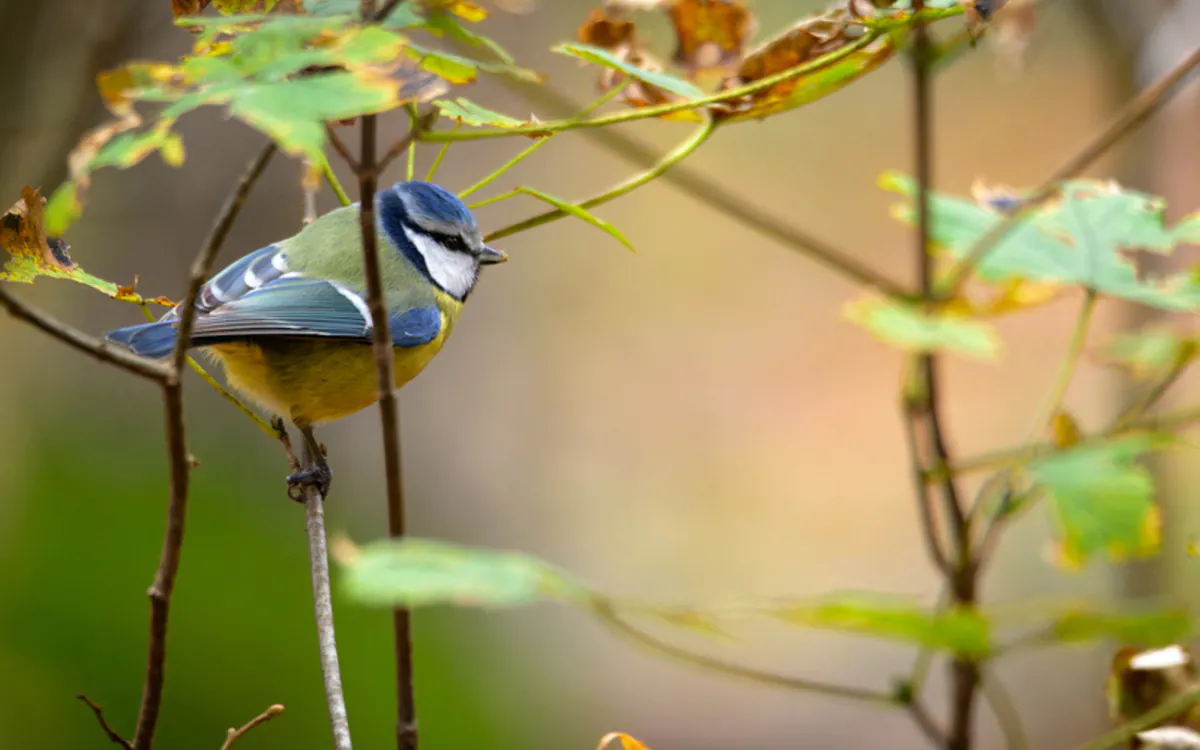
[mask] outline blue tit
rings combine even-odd
[[[312,434],[312,426],[357,412],[378,401],[377,376],[371,343],[373,326],[366,299],[358,205],[354,204],[325,214],[289,238],[250,253],[222,270],[201,288],[190,347],[201,347],[222,364],[230,385],[275,416],[290,419],[302,433],[311,456],[326,476],[316,477],[326,491],[331,475]],[[442,348],[478,278],[481,266],[506,261],[507,255],[484,244],[475,217],[455,195],[433,183],[411,181],[398,183],[376,195],[380,268],[394,350],[395,387],[401,387],[417,376]],[[108,340],[149,358],[165,358],[174,349],[179,315],[176,307],[156,322],[120,329],[107,334]]]

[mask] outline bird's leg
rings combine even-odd
[[[271,427],[276,431],[276,435],[283,447],[289,463],[290,472],[297,473],[300,469],[300,463],[295,456],[291,442],[284,420],[280,417],[276,417],[270,421]]]
[[[326,461],[323,448],[316,439],[310,426],[298,427],[304,440],[304,470],[287,477],[288,495],[294,500],[303,501],[304,488],[311,485],[319,491],[323,499],[327,497],[332,482],[333,472]]]

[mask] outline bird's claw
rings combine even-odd
[[[287,493],[290,499],[299,502],[305,502],[305,490],[309,487],[315,488],[324,500],[328,495],[333,476],[332,470],[325,464],[320,464],[312,468],[289,475],[286,479],[288,487]]]

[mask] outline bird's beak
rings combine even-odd
[[[479,260],[481,264],[496,264],[506,262],[508,258],[507,254],[500,250],[485,245],[479,255]]]

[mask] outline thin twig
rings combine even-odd
[[[84,694],[79,694],[75,697],[87,704],[92,711],[101,727],[112,743],[116,744],[127,750],[133,750],[133,745],[126,740],[109,725],[103,714],[101,707],[95,703]]]
[[[891,297],[906,298],[912,296],[900,284],[887,278],[848,253],[794,226],[764,210],[760,204],[746,200],[693,168],[680,164],[661,175],[658,179],[677,188],[710,208],[755,231],[867,287],[874,288]],[[644,169],[651,168],[662,160],[664,154],[617,130],[609,128],[588,128],[580,132],[620,156]],[[538,107],[549,110],[557,117],[567,118],[580,107],[563,93],[547,85],[530,83],[510,77],[500,77],[499,81]]]
[[[1030,744],[1020,713],[1003,683],[987,670],[981,673],[981,693],[991,709],[1005,737],[1008,750],[1029,750]]]
[[[754,669],[693,652],[662,640],[639,629],[624,619],[610,606],[603,602],[594,602],[593,612],[601,623],[615,634],[624,637],[632,642],[679,661],[709,670],[763,684],[789,689],[899,708],[906,706],[894,694],[815,681]]]
[[[389,537],[399,538],[405,535],[405,516],[398,406],[395,390],[394,353],[381,278],[375,214],[375,198],[380,167],[376,160],[376,116],[370,115],[361,118],[361,134],[359,184],[360,223],[367,302],[372,320],[372,343],[376,368],[386,481]],[[418,743],[412,663],[412,642],[409,612],[398,607],[393,612],[393,632],[396,680],[397,719],[396,732],[398,750],[416,750]],[[375,0],[362,0],[360,11],[363,19],[375,18]],[[415,128],[408,134],[413,139],[419,134]]]
[[[924,541],[930,559],[939,572],[948,577],[952,574],[952,566],[949,557],[943,547],[933,507],[934,503],[926,477],[925,468],[930,465],[928,454],[928,446],[921,440],[919,426],[921,417],[918,411],[923,408],[917,399],[906,398],[904,407],[905,413],[904,425]]]
[[[284,706],[279,704],[274,704],[260,714],[238,729],[230,728],[227,732],[226,738],[220,750],[228,750],[239,739],[251,730],[275,717],[284,711]]]
[[[1200,702],[1200,689],[1174,696],[1155,708],[1095,739],[1081,745],[1075,750],[1108,750],[1124,744],[1139,733],[1155,726],[1185,711]]]
[[[89,336],[69,325],[13,297],[4,287],[0,285],[0,305],[13,317],[28,323],[76,349],[98,360],[118,367],[133,374],[163,383],[171,372],[165,364],[139,356],[127,350],[109,345],[106,341]]]
[[[406,135],[397,141],[373,168],[376,175],[381,175],[388,166],[414,144],[421,133],[431,129],[440,116],[440,111],[433,109],[414,121]],[[369,168],[364,155],[361,169],[365,170]]]
[[[335,150],[344,161],[353,171],[357,173],[359,169],[359,163],[350,153],[345,143],[337,133],[336,129],[333,125],[326,123],[325,128],[327,136]]]
[[[1179,378],[1187,368],[1194,356],[1194,352],[1185,346],[1176,356],[1171,366],[1162,378],[1137,398],[1124,410],[1116,418],[1111,429],[1119,431],[1125,429],[1139,419],[1158,403],[1170,388]]]
[[[305,485],[306,524],[313,591],[314,610],[324,688],[331,725],[335,750],[353,750],[340,668],[333,615],[326,531],[323,512],[324,498],[315,486]],[[306,444],[304,459],[305,468],[313,467],[317,459]]]
[[[916,19],[913,23],[910,57],[913,83],[914,137],[918,196],[917,267],[922,299],[927,310],[934,306],[933,263],[929,245],[931,234],[930,194],[933,177],[933,138],[932,77],[930,71],[933,49],[925,24],[920,15],[924,8],[924,0],[914,0],[912,6]],[[953,476],[946,476],[940,482],[947,519],[957,547],[952,560],[953,569],[949,578],[953,603],[969,607],[975,603],[977,570],[971,550],[971,536],[965,510]],[[915,399],[908,400],[909,419],[925,424],[934,467],[950,464],[942,417],[937,362],[932,352],[919,356],[917,364],[919,383],[915,388]],[[951,664],[952,691],[949,728],[945,743],[946,750],[969,750],[972,745],[973,712],[979,679],[979,668],[975,661],[956,657]]]
[[[1034,210],[1056,194],[1058,183],[1077,175],[1134,130],[1168,101],[1182,79],[1200,63],[1200,46],[1173,69],[1129,102],[1104,130],[1058,168],[1036,189],[1022,200],[1020,207],[998,222],[973,244],[960,263],[949,272],[939,291],[939,299],[953,299],[961,290],[962,286],[989,253]]]
[[[179,565],[185,528],[190,472],[193,460],[187,451],[182,395],[182,370],[186,361],[200,288],[208,277],[216,257],[242,207],[249,192],[276,150],[273,142],[266,146],[249,166],[222,208],[192,267],[188,293],[180,307],[176,343],[170,359],[170,373],[163,382],[170,483],[170,497],[160,562],[153,583],[147,592],[151,602],[151,609],[147,667],[133,745],[138,750],[149,750],[152,745],[161,705],[165,671],[166,641],[170,601]]]
[[[946,743],[946,734],[936,723],[922,702],[914,695],[908,705],[909,712],[918,727],[934,747],[943,747]]]
[[[1050,393],[1043,408],[1034,421],[1027,442],[1033,441],[1052,424],[1054,417],[1062,408],[1064,399],[1086,344],[1087,335],[1090,327],[1098,298],[1096,291],[1088,288],[1068,344],[1067,351],[1060,366]]]
[[[372,16],[372,20],[377,23],[383,21],[398,7],[406,0],[387,0],[381,8]]]

